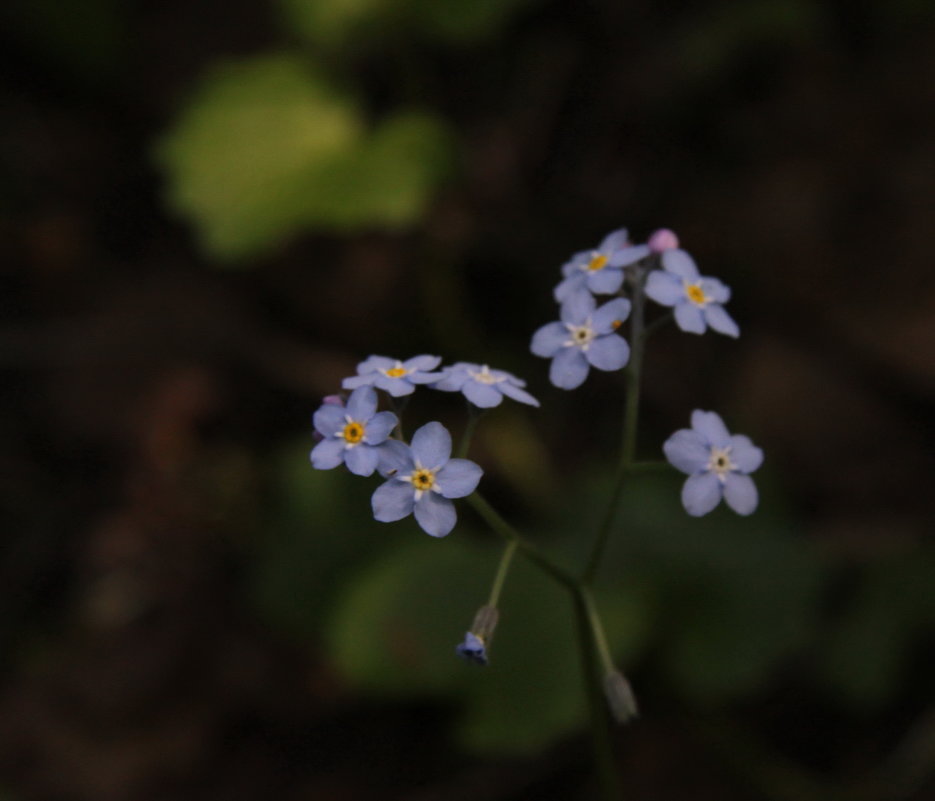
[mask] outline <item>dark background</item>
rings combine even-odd
[[[395,633],[366,667],[341,644],[344,623],[381,562],[425,537],[414,526],[373,523],[358,483],[312,475],[310,415],[368,353],[435,353],[509,369],[525,377],[542,410],[505,409],[473,453],[487,471],[484,490],[520,526],[547,542],[577,541],[576,512],[607,473],[618,437],[619,382],[599,374],[573,394],[548,386],[546,363],[527,354],[531,331],[555,317],[550,293],[564,259],[623,224],[640,240],[660,226],[674,228],[703,271],[731,285],[741,339],[661,332],[647,355],[640,453],[649,459],[694,408],[713,409],[766,450],[760,511],[744,522],[719,509],[703,524],[679,513],[677,477],[631,492],[624,529],[635,543],[604,575],[608,602],[638,582],[647,606],[624,612],[639,633],[615,642],[643,704],[642,720],[614,734],[628,799],[935,799],[935,600],[934,499],[935,303],[931,240],[935,195],[935,13],[928,2],[509,2],[472,4],[383,4],[348,35],[321,36],[301,10],[328,2],[11,2],[0,13],[0,214],[3,518],[0,572],[0,799],[111,800],[589,798],[587,737],[576,720],[528,742],[504,733],[500,747],[476,748],[458,727],[475,677],[449,656],[495,568],[491,538],[465,508],[453,537],[482,549],[476,596],[454,596],[456,628],[423,641],[445,655],[438,685],[425,692],[417,649]],[[402,108],[417,107],[445,131],[446,155],[415,210],[395,221],[302,216],[246,245],[218,246],[184,200],[185,161],[165,154],[217,64],[248,64],[273,52],[303,59],[353,98],[368,126]],[[396,185],[377,171],[339,180],[322,196],[351,198],[366,183],[392,197]],[[419,397],[412,418],[460,424],[453,397]],[[641,519],[643,491],[668,509],[665,525]],[[221,166],[221,171],[252,168],[249,157]],[[534,687],[527,706],[553,704]],[[521,644],[523,630],[497,636]]]

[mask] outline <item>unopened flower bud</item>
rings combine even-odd
[[[465,638],[456,648],[457,655],[469,662],[483,666],[488,664],[487,649],[498,621],[499,613],[495,607],[485,605],[479,609],[475,616],[470,630],[465,634]]]
[[[647,243],[651,252],[656,253],[660,253],[667,250],[675,249],[679,247],[679,241],[675,233],[669,229],[657,229],[649,238]]]
[[[604,690],[614,718],[618,723],[625,723],[638,716],[638,706],[630,684],[620,671],[612,671],[605,676],[604,683]]]

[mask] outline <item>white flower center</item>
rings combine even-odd
[[[711,447],[709,461],[707,466],[707,470],[716,474],[718,478],[722,483],[726,481],[726,477],[729,472],[737,469],[737,465],[732,462],[731,457],[731,446],[724,448]]]
[[[472,371],[468,371],[469,376],[473,379],[484,384],[491,385],[505,381],[505,376],[496,376],[491,373],[487,365],[483,365],[479,372]]]
[[[596,337],[596,333],[590,324],[590,318],[586,323],[580,326],[576,326],[571,324],[565,324],[570,334],[570,339],[563,344],[566,346],[576,346],[585,352]]]

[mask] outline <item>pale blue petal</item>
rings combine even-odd
[[[402,378],[398,377],[392,377],[377,373],[374,382],[375,386],[387,392],[394,397],[399,397],[411,394],[415,391],[415,386]]]
[[[577,268],[575,273],[569,276],[554,287],[553,294],[555,300],[560,303],[564,302],[572,295],[582,291],[587,292],[586,288],[587,276]]]
[[[764,456],[762,449],[756,447],[746,435],[735,435],[728,438],[731,449],[730,459],[741,473],[751,473],[758,469],[762,463]]]
[[[564,301],[561,307],[560,318],[563,323],[568,323],[574,325],[582,325],[594,310],[596,303],[592,295],[587,292],[580,292],[572,295]]]
[[[604,304],[597,309],[592,316],[592,326],[596,333],[601,334],[612,333],[619,326],[614,326],[614,322],[621,323],[626,320],[629,315],[631,307],[630,300],[623,298],[617,298]]]
[[[706,329],[703,313],[700,308],[689,302],[676,304],[674,311],[676,323],[682,331],[698,334],[703,334]]]
[[[430,422],[417,429],[411,440],[411,448],[413,457],[422,467],[435,470],[445,464],[450,456],[452,444],[451,436],[447,429],[439,422]]]
[[[739,337],[739,328],[737,324],[729,315],[723,307],[717,304],[710,304],[704,310],[704,314],[707,324],[714,330],[718,332],[735,338]]]
[[[343,407],[331,404],[326,404],[319,408],[313,415],[313,424],[317,431],[326,437],[330,437],[342,429],[346,423],[345,414],[345,410]]]
[[[690,282],[697,280],[699,276],[699,272],[695,263],[691,256],[685,251],[681,249],[673,249],[664,251],[661,257],[662,264],[666,270]]]
[[[625,248],[619,251],[611,256],[608,263],[610,266],[623,267],[636,263],[650,254],[650,248],[646,245],[638,245]]]
[[[624,276],[621,270],[606,267],[600,270],[591,272],[587,277],[587,289],[596,294],[612,294],[617,292],[622,285]]]
[[[621,228],[613,231],[605,236],[598,247],[598,251],[607,255],[626,247],[629,241],[627,228]]]
[[[724,497],[728,506],[740,515],[749,515],[755,510],[758,504],[758,492],[755,484],[749,476],[731,472],[726,477],[724,488]]]
[[[456,513],[453,502],[434,492],[424,492],[422,496],[415,504],[414,514],[419,525],[425,532],[434,537],[444,537],[451,531],[456,523]]]
[[[374,518],[381,522],[393,522],[404,518],[412,513],[415,502],[414,491],[411,484],[392,477],[374,491],[371,502]]]
[[[551,382],[557,387],[570,390],[579,387],[585,380],[589,372],[589,362],[579,348],[569,347],[559,351],[551,363],[549,377]]]
[[[562,275],[567,278],[576,273],[582,272],[581,267],[590,261],[593,251],[587,250],[575,253],[561,268]]]
[[[692,428],[696,431],[712,446],[723,449],[730,444],[730,434],[721,417],[716,412],[707,412],[700,410],[693,410],[691,417]]]
[[[534,334],[531,343],[531,352],[536,355],[547,358],[553,357],[570,339],[569,331],[563,323],[553,322],[540,327]]]
[[[539,407],[539,401],[533,396],[519,387],[506,382],[499,385],[501,392],[505,395],[515,400],[535,407]]]
[[[682,280],[671,274],[660,270],[654,270],[648,275],[644,289],[646,296],[661,305],[671,307],[685,300],[685,292]]]
[[[433,388],[444,391],[460,391],[463,385],[469,378],[466,368],[455,365],[444,370],[442,378],[433,385]]]
[[[407,371],[431,371],[441,363],[441,357],[432,355],[419,355],[402,362]]]
[[[372,385],[381,374],[376,372],[372,372],[365,375],[361,375],[345,378],[342,380],[342,389],[356,389],[363,386]]]
[[[398,418],[394,413],[387,411],[376,413],[366,424],[365,429],[364,441],[371,445],[378,445],[386,439],[398,423]]]
[[[409,475],[415,468],[409,446],[399,440],[391,439],[386,441],[376,448],[378,452],[378,462],[377,469],[380,474],[385,477],[398,474]]]
[[[463,392],[466,398],[477,407],[482,408],[491,408],[499,405],[502,401],[502,394],[494,386],[481,383],[471,378],[463,387]]]
[[[667,459],[675,468],[689,475],[699,473],[705,470],[710,458],[710,447],[699,433],[690,429],[681,429],[673,434],[662,446]]]
[[[344,439],[332,438],[328,438],[317,444],[311,451],[310,456],[312,466],[317,469],[331,469],[341,464],[344,458],[345,444]]]
[[[722,304],[728,302],[731,296],[731,290],[719,280],[715,278],[706,278],[701,279],[701,288],[705,296],[715,302]]]
[[[385,356],[371,355],[357,366],[357,372],[360,376],[366,373],[375,372],[382,369],[389,369],[396,366],[396,360]]]
[[[379,455],[377,449],[368,445],[361,443],[348,448],[345,453],[345,463],[349,471],[357,475],[368,476],[372,474],[377,467]]]
[[[347,413],[353,421],[365,422],[373,416],[377,408],[377,395],[374,389],[370,386],[362,386],[352,392],[347,402]]]
[[[448,461],[446,465],[436,473],[435,479],[440,493],[447,498],[459,498],[467,496],[475,490],[484,471],[475,463],[466,459],[456,458]]]
[[[408,375],[403,379],[414,384],[433,384],[440,380],[444,376],[444,372],[430,372],[416,371]]]
[[[621,337],[615,333],[599,337],[592,341],[585,355],[589,363],[600,370],[611,371],[620,369],[626,365],[629,358],[630,350],[628,343]]]
[[[691,476],[684,483],[681,495],[683,506],[691,516],[701,516],[710,512],[716,507],[722,496],[722,486],[716,475],[712,471]]]

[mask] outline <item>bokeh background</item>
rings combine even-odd
[[[311,413],[365,355],[433,353],[508,369],[527,378],[541,410],[506,405],[484,420],[471,453],[485,467],[484,492],[528,535],[559,556],[579,558],[614,459],[622,400],[620,376],[599,374],[571,394],[548,385],[547,363],[528,354],[530,332],[555,316],[551,293],[564,259],[624,224],[638,240],[662,225],[673,228],[704,271],[732,285],[741,339],[661,332],[647,356],[639,455],[657,459],[661,442],[697,408],[714,409],[765,449],[759,512],[743,520],[724,510],[690,520],[678,506],[679,475],[634,478],[598,590],[615,652],[639,693],[644,717],[613,735],[627,799],[935,799],[935,285],[930,254],[935,198],[935,6],[925,0],[760,0],[693,3],[597,0],[83,0],[11,0],[0,9],[0,190],[3,536],[0,548],[0,797],[5,801],[251,801],[255,799],[587,799],[593,791],[578,669],[564,596],[519,562],[506,588],[491,668],[480,671],[453,658],[453,648],[484,598],[500,552],[496,540],[465,507],[451,537],[431,541],[411,521],[385,526],[369,518],[372,481],[310,469]],[[457,397],[421,391],[406,412],[410,425],[437,418],[456,430],[464,421]]]

